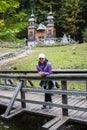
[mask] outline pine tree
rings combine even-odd
[[[79,25],[85,21],[82,19],[82,14],[81,16],[82,12],[82,8],[80,4],[81,0],[65,0],[65,2],[63,2],[62,7],[61,5],[60,12],[59,10],[61,16],[60,17],[62,16],[61,21],[60,20],[63,30],[64,28],[64,33],[69,34],[71,34],[74,38],[75,40],[75,37],[78,33],[79,29],[80,31],[80,26]]]

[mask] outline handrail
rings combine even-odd
[[[40,88],[42,89],[38,88],[33,88],[35,89],[31,88],[22,88],[23,93],[24,92],[28,92],[39,93],[47,93],[45,92],[55,94],[59,94],[63,95],[61,94],[68,95],[75,95],[78,96],[76,95],[81,96],[87,96],[87,91],[75,90],[65,90],[57,89],[47,90]],[[16,87],[9,87],[5,90],[13,90],[14,92],[15,88]],[[4,86],[2,87],[0,87],[0,90],[2,90],[2,88],[6,88]]]
[[[80,74],[53,74],[49,76],[43,77],[41,78],[38,74],[26,75],[20,75],[6,74],[0,74],[0,78],[5,79],[5,78],[10,79],[17,79],[24,80],[22,79],[36,80],[75,80],[73,81],[78,80],[87,80],[87,74],[80,73],[82,74],[78,73]]]
[[[68,70],[63,69],[59,69],[57,70],[53,70],[53,74],[62,73],[87,73],[87,69],[80,70],[74,69],[66,69]],[[0,73],[18,73],[18,74],[22,73],[26,74],[31,73],[37,73],[37,70],[0,70]]]

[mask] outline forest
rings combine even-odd
[[[50,7],[52,7],[53,14],[55,19],[55,25],[57,32],[57,37],[61,37],[64,35],[62,34],[70,35],[75,40],[79,40],[80,43],[85,42],[87,42],[87,0],[0,0],[0,42],[3,41],[14,41],[12,42],[19,40],[25,40],[27,39],[27,35],[28,19],[30,18],[32,11],[33,10],[37,23],[42,23],[45,25],[47,21],[47,17],[50,10]]]

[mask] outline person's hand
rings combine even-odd
[[[41,78],[43,76],[43,72],[38,72],[38,73],[40,76]]]

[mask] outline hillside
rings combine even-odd
[[[35,67],[37,62],[38,62],[38,54],[41,53],[45,53],[47,57],[52,64],[53,69],[87,69],[87,43],[83,43],[85,44],[74,44],[65,46],[51,47],[38,47],[32,48],[32,52],[27,54],[25,57],[22,57],[13,61],[9,61],[8,63],[4,65],[5,67],[5,69],[14,69],[16,68],[18,70],[34,70],[37,68]]]

